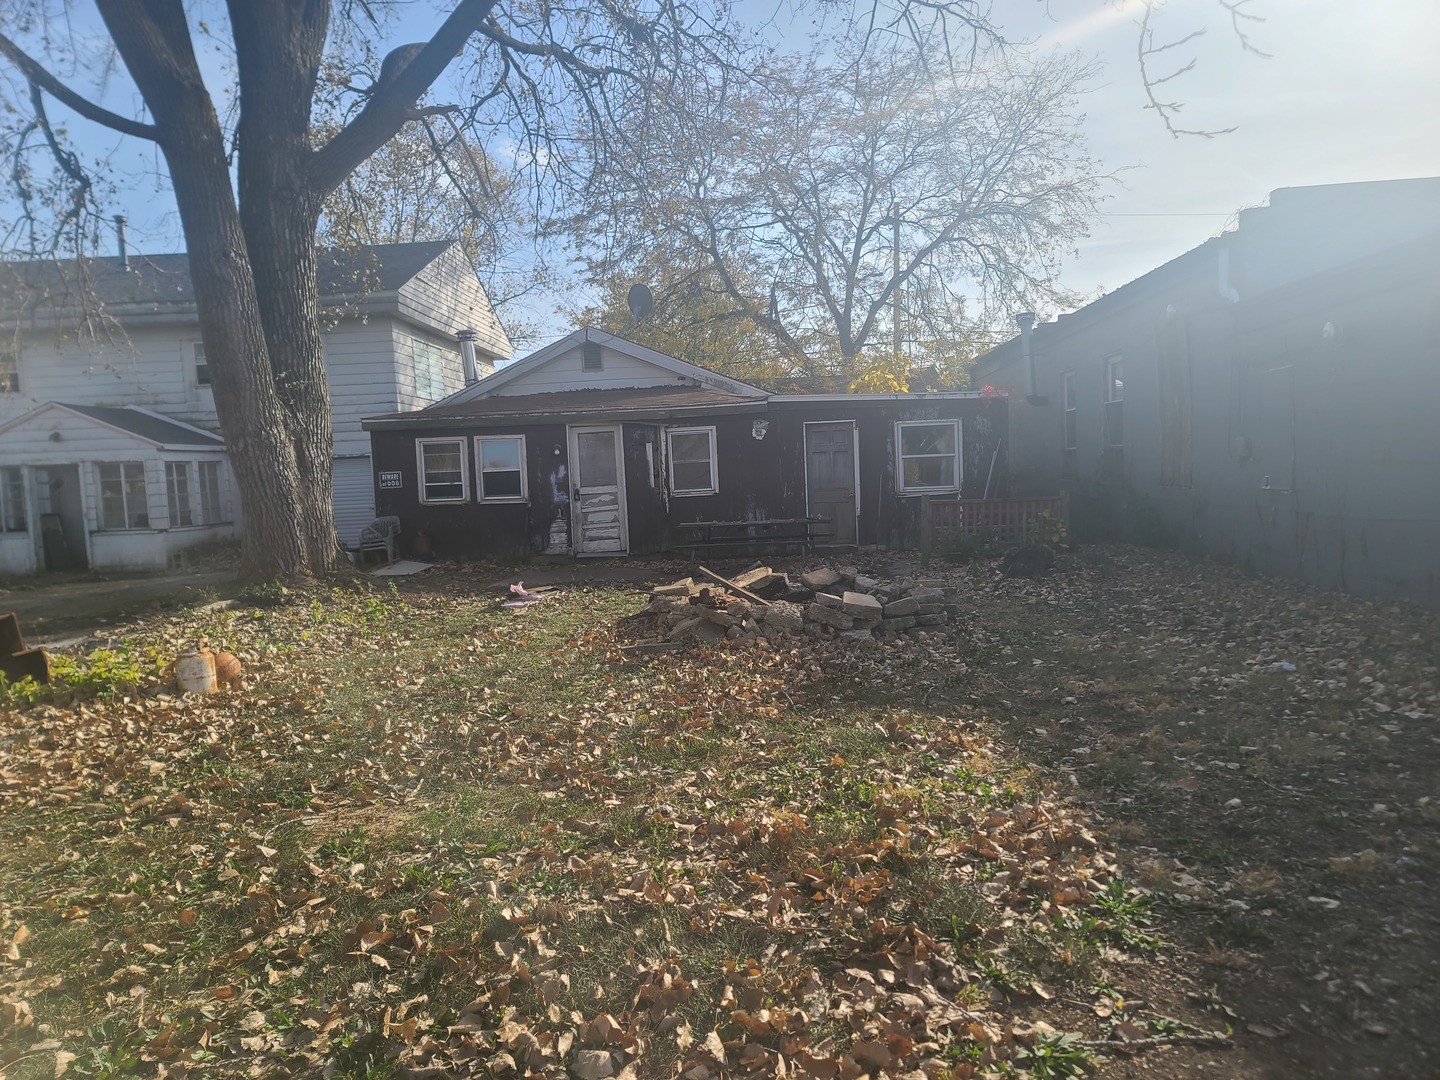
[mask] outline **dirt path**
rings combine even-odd
[[[0,590],[0,612],[13,612],[18,616],[28,643],[41,644],[111,629],[134,618],[167,608],[190,606],[230,596],[238,589],[233,570],[207,570],[193,572],[158,574],[133,574],[55,573],[23,579],[9,579]]]

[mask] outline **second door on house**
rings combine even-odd
[[[857,527],[855,429],[853,421],[830,423],[806,423],[805,430],[807,503],[809,515],[829,518],[831,522],[827,542],[839,545],[854,545],[857,541]]]
[[[626,552],[628,547],[621,432],[619,425],[572,427],[569,432],[572,497],[572,541],[576,555],[589,555]]]

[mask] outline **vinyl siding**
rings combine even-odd
[[[514,379],[495,390],[496,396],[511,396],[579,389],[604,389],[678,385],[680,381],[674,372],[602,347],[602,369],[598,371],[582,371],[582,349],[578,345],[573,350],[555,357],[534,370]]]
[[[49,400],[88,405],[139,405],[211,431],[218,430],[212,392],[195,385],[192,349],[200,335],[197,327],[140,329],[104,344],[68,342],[49,334],[26,335],[21,344],[19,362],[20,392],[0,394],[0,423],[6,422]]]
[[[397,297],[399,315],[437,335],[451,337],[463,328],[477,331],[477,352],[481,354],[482,377],[488,356],[492,370],[494,359],[510,357],[513,349],[494,312],[484,290],[458,245],[447,250],[401,287]]]

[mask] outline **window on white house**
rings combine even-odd
[[[716,436],[714,427],[667,428],[667,437],[670,489],[676,496],[693,496],[715,494],[718,489],[718,477],[716,457]]]
[[[416,442],[421,486],[422,503],[464,502],[467,497],[467,475],[464,439],[423,439]]]
[[[220,462],[208,461],[198,463],[198,471],[201,517],[201,523],[205,525],[217,524],[223,520],[220,480]]]
[[[210,369],[206,359],[204,347],[202,343],[194,343],[192,347],[196,386],[203,388],[208,388],[212,386]]]
[[[487,436],[475,438],[479,497],[481,502],[521,502],[527,497],[527,487],[525,469],[525,441],[523,436]]]
[[[106,462],[96,464],[100,493],[100,528],[106,530],[144,529],[149,527],[147,491],[143,464],[138,462]]]
[[[429,402],[437,401],[446,395],[444,376],[446,356],[445,351],[430,343],[412,338],[412,347],[415,383],[417,396]]]
[[[167,504],[170,528],[191,526],[193,522],[193,512],[190,499],[190,483],[189,464],[185,462],[165,462]]]
[[[896,438],[898,449],[898,486],[901,493],[951,492],[958,490],[961,470],[960,459],[960,424],[957,419],[938,422],[897,422]]]
[[[22,532],[26,530],[25,500],[23,470],[18,467],[0,467],[0,528],[7,532]]]
[[[1117,355],[1106,358],[1105,440],[1107,446],[1120,447],[1124,444],[1123,415],[1124,383],[1123,376],[1123,359]]]
[[[1063,378],[1064,410],[1064,450],[1075,450],[1078,446],[1077,415],[1077,401],[1075,389],[1075,372],[1066,372]]]
[[[0,393],[18,393],[20,389],[20,377],[18,367],[18,353],[12,349],[0,349]]]

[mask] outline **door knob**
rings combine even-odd
[[[581,498],[581,494],[580,489],[576,486],[573,491],[573,497],[574,501],[578,502]]]

